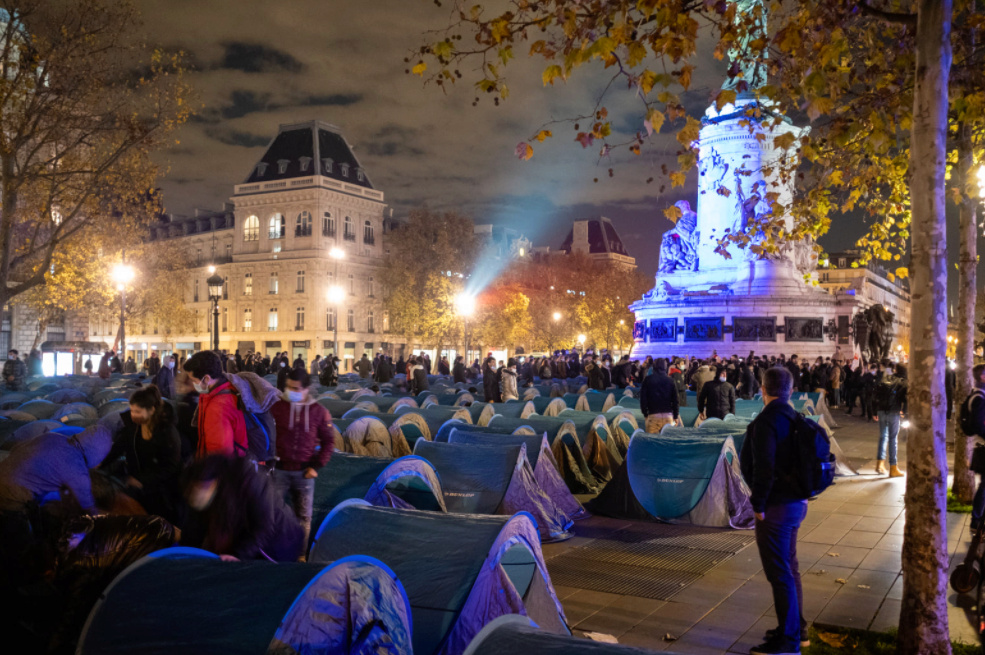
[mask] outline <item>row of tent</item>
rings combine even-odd
[[[550,581],[531,516],[521,513],[510,517],[453,515],[383,508],[350,502],[339,506],[322,522],[306,563],[224,562],[210,552],[184,548],[160,550],[134,563],[114,579],[90,613],[78,643],[77,654],[266,653],[310,653],[479,655],[502,653],[634,654],[644,651],[572,637],[562,607]]]

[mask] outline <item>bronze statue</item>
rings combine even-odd
[[[895,335],[894,322],[894,314],[886,309],[883,305],[878,304],[870,307],[855,316],[854,323],[855,342],[859,347],[864,357],[870,362],[881,361],[889,356],[892,342]]]

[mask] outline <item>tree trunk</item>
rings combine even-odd
[[[910,271],[913,283],[910,355],[911,369],[908,401],[911,425],[907,447],[904,544],[902,549],[903,589],[897,649],[907,655],[950,655],[947,603],[946,486],[947,467],[944,374],[946,362],[947,292],[945,196],[945,175],[949,72],[951,63],[950,26],[953,0],[919,0],[916,34],[916,66],[913,121],[909,170],[912,211]]]
[[[974,355],[977,271],[977,220],[976,209],[978,201],[977,186],[974,182],[975,174],[973,167],[974,160],[970,126],[964,123],[959,128],[957,179],[962,194],[959,209],[959,226],[960,246],[958,270],[958,341],[955,347],[957,368],[954,398],[956,405],[960,405],[973,389],[972,371]],[[971,451],[975,440],[963,434],[959,421],[954,420],[955,444],[953,494],[962,502],[970,504],[975,491],[975,475],[969,468]]]

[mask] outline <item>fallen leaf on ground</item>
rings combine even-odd
[[[872,588],[868,585],[864,585],[860,584],[856,586],[860,589],[868,589]]]
[[[669,633],[666,633],[664,637],[664,641],[673,642],[671,641],[675,641],[679,638],[675,636],[668,632]]]
[[[836,553],[830,552],[826,554],[831,557],[840,557],[840,553]]]
[[[823,569],[819,569],[821,570],[816,570],[808,571],[807,573],[811,575],[816,575],[818,576],[823,575],[827,573],[827,571]]]
[[[841,584],[846,584],[847,582],[847,580],[842,578],[839,578],[835,580],[836,583]]]
[[[844,648],[846,645],[847,635],[842,635],[820,631],[818,631],[817,634],[818,638],[824,643],[835,648]]]
[[[602,633],[594,632],[587,632],[583,635],[589,639],[598,642],[614,644],[618,644],[618,640],[612,635]]]

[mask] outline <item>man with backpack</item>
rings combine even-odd
[[[278,458],[273,473],[274,484],[281,498],[290,492],[295,513],[304,530],[304,544],[307,545],[311,526],[315,480],[318,476],[318,471],[329,461],[333,448],[333,436],[330,413],[310,395],[311,376],[303,369],[292,369],[288,376],[284,398],[275,403],[271,409],[277,431],[276,446]]]
[[[888,454],[889,478],[901,477],[905,475],[899,468],[897,459],[898,447],[898,435],[900,427],[901,417],[906,412],[907,396],[907,377],[906,367],[902,364],[893,365],[888,362],[883,362],[884,373],[874,387],[873,400],[878,417],[880,432],[877,457],[876,474],[884,473]]]
[[[765,371],[762,390],[765,408],[748,427],[740,458],[742,474],[751,490],[750,501],[756,518],[755,531],[757,545],[767,579],[772,587],[774,603],[779,626],[767,632],[765,642],[750,651],[753,655],[775,655],[800,653],[801,646],[809,646],[806,622],[803,618],[803,593],[796,548],[799,528],[807,512],[807,499],[832,482],[833,466],[830,447],[823,453],[826,438],[788,403],[793,390],[793,379],[789,370],[778,366]]]
[[[194,355],[185,362],[184,369],[195,389],[199,394],[197,414],[198,440],[196,458],[201,459],[213,454],[221,454],[227,456],[245,456],[248,451],[248,443],[245,419],[239,406],[237,394],[225,374],[220,357],[213,351],[204,351]]]
[[[985,448],[980,440],[985,438],[985,364],[978,364],[973,369],[972,374],[975,388],[962,404],[959,413],[959,420],[962,431],[968,436],[975,436],[979,438],[975,448],[977,455],[972,455],[971,463],[973,470],[982,468],[978,464],[982,454],[979,450]],[[977,530],[981,525],[982,519],[985,514],[985,487],[980,480],[973,502],[971,525],[973,530]],[[975,470],[976,473],[983,474],[985,470]]]

